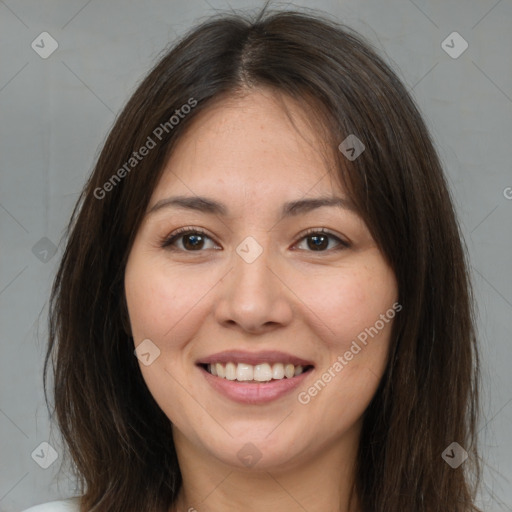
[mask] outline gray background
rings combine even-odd
[[[45,347],[47,303],[51,284],[63,248],[61,239],[68,217],[112,123],[138,83],[168,45],[192,25],[218,10],[260,7],[263,2],[186,0],[171,1],[0,0],[0,170],[0,225],[1,229],[0,300],[2,356],[0,360],[0,511],[19,511],[31,505],[71,495],[74,489],[65,474],[58,475],[62,451],[56,429],[50,427],[42,391],[42,366]],[[369,37],[410,88],[432,132],[450,182],[470,256],[479,311],[479,333],[483,363],[483,416],[480,428],[480,441],[485,463],[485,483],[480,500],[485,510],[512,510],[512,389],[510,332],[512,311],[512,187],[511,157],[512,109],[512,0],[434,1],[409,0],[323,1],[288,4],[273,3],[274,7],[304,6],[322,9]],[[58,48],[47,60],[40,57],[30,45],[45,30],[58,42]],[[470,44],[458,58],[449,57],[440,44],[455,30]],[[44,442],[50,443],[60,457],[45,470],[30,455]]]

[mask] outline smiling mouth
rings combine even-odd
[[[246,383],[262,383],[290,379],[301,375],[312,370],[314,366],[310,365],[303,366],[301,365],[294,365],[290,363],[265,363],[254,365],[243,363],[228,362],[224,363],[200,364],[199,366],[212,375],[221,379]]]

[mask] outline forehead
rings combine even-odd
[[[318,120],[311,116],[311,108],[288,97],[266,90],[255,90],[241,96],[225,98],[209,106],[194,119],[177,143],[163,171],[162,176],[154,192],[151,204],[155,203],[171,191],[190,194],[207,195],[215,194],[228,200],[239,196],[261,200],[268,196],[293,197],[310,192],[342,192],[339,184],[333,180],[334,166],[326,138],[319,129]]]

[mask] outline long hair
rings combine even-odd
[[[323,17],[297,12],[269,12],[265,9],[253,18],[232,13],[214,17],[195,27],[161,58],[135,91],[114,124],[74,210],[66,232],[67,245],[52,288],[49,323],[49,342],[44,365],[45,398],[48,406],[46,379],[50,357],[54,375],[54,411],[81,491],[81,512],[166,511],[175,500],[182,483],[169,420],[149,393],[134,353],[124,294],[124,269],[136,232],[166,162],[184,130],[211,103],[261,86],[302,101],[323,127],[336,172],[396,276],[402,313],[395,318],[386,369],[374,398],[365,412],[356,467],[356,489],[364,512],[398,512],[478,511],[474,503],[480,472],[476,437],[479,373],[472,294],[465,248],[439,158],[419,111],[404,85],[368,41],[346,26]],[[442,452],[455,441],[469,453],[468,461],[454,469],[442,459]],[[359,158],[349,159],[337,146],[353,134],[366,146]],[[133,154],[151,141],[156,145],[140,160]],[[178,112],[189,112],[176,122],[170,119]]]

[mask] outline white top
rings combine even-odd
[[[79,512],[79,497],[62,500],[54,501],[36,505],[25,510],[22,512]]]

